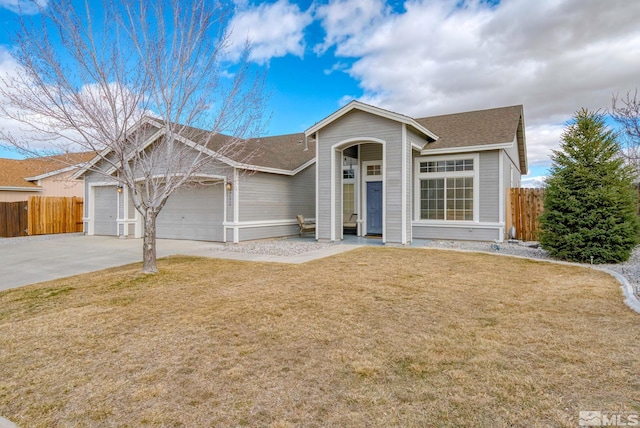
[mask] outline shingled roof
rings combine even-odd
[[[515,137],[520,150],[520,162],[523,173],[526,173],[526,151],[523,126],[523,107],[520,105],[413,119],[409,117],[354,101],[339,111],[344,110],[348,107],[370,110],[374,113],[390,115],[393,119],[405,121],[424,131],[429,141],[423,150],[450,149],[455,150],[467,148],[471,150],[478,149],[482,146],[513,143]],[[334,117],[335,113],[317,124],[305,133],[298,133],[250,139],[238,142],[236,138],[220,133],[209,139],[209,132],[198,128],[184,126],[180,132],[181,136],[196,144],[204,145],[207,138],[206,148],[221,154],[237,166],[269,170],[287,171],[291,172],[312,161],[316,155],[315,144],[306,144],[305,136],[325,122]],[[233,150],[225,151],[224,147],[232,139],[235,146]],[[156,123],[151,126],[162,126],[163,121],[153,118],[146,119]]]
[[[505,107],[421,118],[414,119],[419,123],[434,133],[439,137],[436,141],[429,143],[425,149],[437,149],[470,147],[493,144],[511,143],[516,136],[523,109],[521,105]]]
[[[233,137],[222,134],[218,134],[207,144],[207,148],[216,151],[222,151],[226,157],[233,161],[243,165],[290,171],[294,170],[315,158],[315,144],[305,145],[305,133],[295,133],[268,137],[254,138],[239,142],[233,150],[226,153],[220,148],[229,140],[237,140]],[[186,127],[182,135],[199,145],[208,133],[198,128]]]
[[[55,172],[80,163],[86,162],[96,155],[91,152],[84,152],[82,153],[73,153],[62,155],[34,158],[19,160],[0,158],[0,187],[11,187],[41,189],[38,185],[31,181],[27,181],[26,179],[40,176]]]

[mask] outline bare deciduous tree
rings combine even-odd
[[[198,180],[198,172],[216,157],[243,156],[248,159],[250,152],[244,153],[243,141],[261,130],[264,107],[263,74],[252,69],[248,61],[249,45],[244,46],[244,54],[239,62],[230,65],[226,60],[229,47],[229,22],[234,9],[231,2],[204,0],[104,0],[100,8],[94,1],[85,0],[84,7],[75,8],[71,0],[51,0],[44,8],[34,1],[41,13],[34,18],[21,17],[21,28],[15,38],[13,56],[19,67],[18,72],[2,76],[0,113],[19,122],[32,132],[28,138],[3,132],[4,139],[28,154],[42,154],[38,139],[45,140],[50,152],[94,151],[100,159],[91,165],[91,170],[106,175],[128,189],[134,205],[144,219],[143,272],[156,273],[156,218],[168,199],[177,189]],[[198,144],[210,149],[208,156],[182,143],[186,134],[197,137]],[[140,123],[153,123],[162,143],[150,145],[148,128]]]
[[[623,128],[623,134],[620,139],[623,144],[625,154],[630,164],[634,165],[640,173],[640,100],[637,89],[633,92],[629,91],[623,99],[615,94],[612,98],[612,104],[611,117]]]

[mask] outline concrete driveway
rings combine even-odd
[[[142,239],[120,239],[115,237],[97,236],[86,236],[79,234],[63,234],[16,238],[0,238],[0,291],[25,285],[74,275],[142,261]],[[158,258],[176,254],[193,255],[203,255],[221,247],[222,244],[198,241],[170,240],[157,240],[157,254]]]

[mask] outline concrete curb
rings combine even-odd
[[[623,295],[626,297],[624,301],[626,305],[639,314],[640,314],[640,301],[637,296],[633,288],[629,282],[626,277],[619,273],[606,268],[595,267],[593,268],[604,272],[616,278],[620,282]]]
[[[0,416],[0,428],[18,428],[18,426],[14,423],[7,419]]]

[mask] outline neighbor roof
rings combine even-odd
[[[28,178],[36,180],[38,177],[60,173],[72,166],[85,162],[93,158],[95,154],[91,152],[84,152],[80,153],[72,153],[61,155],[25,159],[19,160],[0,158],[0,187],[34,188],[34,190],[41,189],[41,187],[31,181],[25,180]]]

